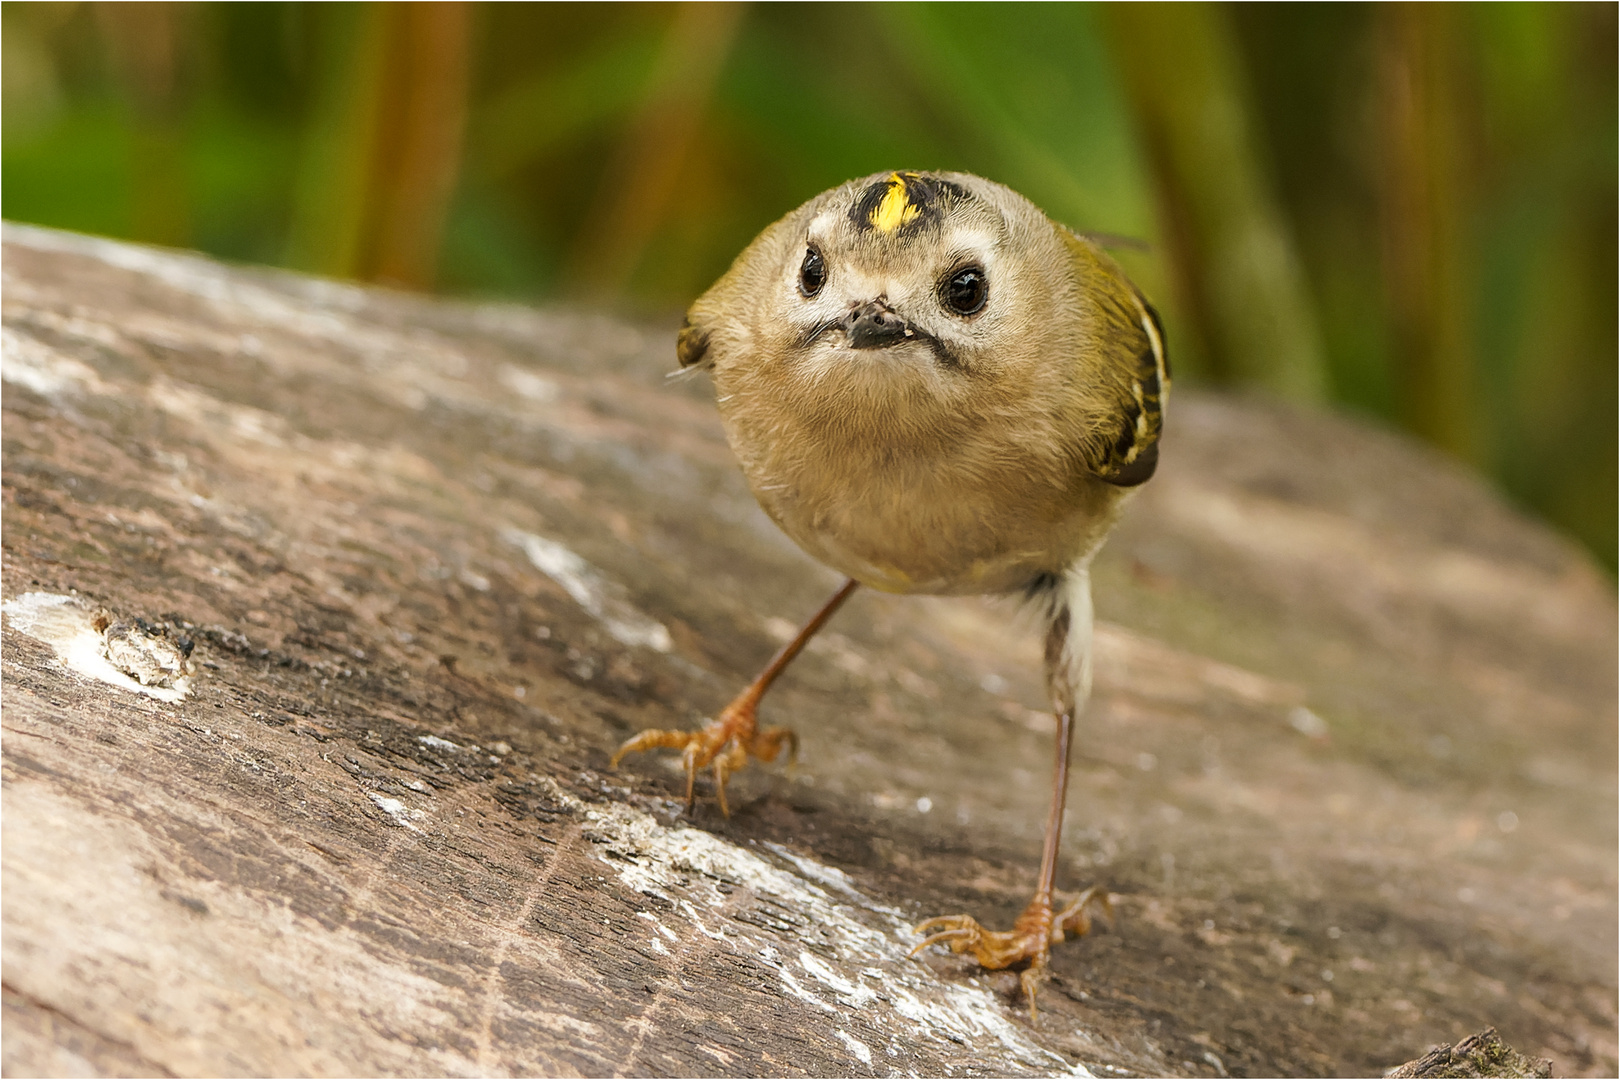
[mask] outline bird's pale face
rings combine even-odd
[[[1040,306],[1055,299],[1043,275],[1029,273],[1028,244],[1017,243],[1020,222],[984,197],[953,181],[915,174],[898,173],[838,189],[781,224],[781,239],[768,250],[775,264],[765,309],[774,339],[763,352],[793,368],[793,376],[815,382],[827,379],[875,388],[900,376],[900,385],[928,385],[945,394],[964,381],[991,380],[1039,352]]]

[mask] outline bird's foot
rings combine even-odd
[[[915,927],[917,933],[933,932],[912,950],[911,956],[932,944],[946,944],[954,954],[971,953],[984,969],[999,970],[1021,967],[1020,984],[1029,1005],[1032,1023],[1036,1018],[1036,996],[1040,982],[1045,978],[1051,945],[1090,932],[1093,914],[1100,914],[1111,923],[1113,912],[1108,893],[1097,885],[1085,890],[1061,912],[1053,912],[1049,895],[1036,894],[1009,932],[987,930],[969,915],[935,917]]]
[[[756,717],[757,697],[751,688],[723,710],[715,720],[696,731],[648,730],[633,737],[620,746],[609,763],[612,768],[627,754],[657,748],[681,749],[686,772],[687,811],[691,812],[695,799],[695,776],[699,769],[712,766],[719,805],[726,817],[730,817],[725,788],[728,775],[746,766],[750,757],[768,762],[776,759],[784,745],[789,747],[790,761],[797,754],[797,737],[790,729],[779,727],[758,729]]]

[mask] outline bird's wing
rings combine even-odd
[[[1170,366],[1160,317],[1112,261],[1094,243],[1060,226],[1083,293],[1091,300],[1095,319],[1087,356],[1087,396],[1102,395],[1088,410],[1096,419],[1079,449],[1088,470],[1106,483],[1130,488],[1149,480],[1156,468],[1164,405],[1170,389]]]
[[[693,322],[693,313],[689,311],[683,321],[677,335],[677,357],[682,371],[699,366],[710,366],[713,359],[707,356],[710,334],[706,328]]]

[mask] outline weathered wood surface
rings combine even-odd
[[[1488,1028],[1452,1045],[1437,1046],[1422,1057],[1386,1072],[1385,1076],[1391,1080],[1430,1080],[1434,1078],[1543,1078],[1552,1076],[1550,1059],[1529,1059],[1503,1043],[1494,1028]]]
[[[797,770],[739,776],[728,822],[707,802],[687,821],[671,761],[644,756],[608,773],[610,748],[642,726],[688,724],[718,708],[837,582],[778,535],[753,504],[723,442],[705,383],[666,384],[670,338],[595,317],[427,302],[15,227],[4,246],[4,1067],[6,1074],[685,1074],[1376,1073],[1487,1025],[1564,1075],[1616,1071],[1616,610],[1613,586],[1568,545],[1513,514],[1466,476],[1390,435],[1262,404],[1183,394],[1173,404],[1162,473],[1140,496],[1097,568],[1099,686],[1081,738],[1060,884],[1104,883],[1120,897],[1117,928],[1059,948],[1036,1028],[1000,977],[943,954],[906,960],[911,920],[961,909],[1005,923],[1021,908],[1036,870],[1050,749],[1033,632],[1006,603],[857,595],[767,702],[766,721],[795,725],[804,742]],[[172,703],[78,673],[49,645],[44,614],[83,621],[94,612],[170,625],[196,642],[190,696]],[[48,612],[34,593],[81,598]]]

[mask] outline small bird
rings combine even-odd
[[[1022,594],[1038,604],[1046,622],[1045,667],[1057,728],[1054,784],[1036,893],[1010,931],[990,931],[966,914],[930,919],[916,931],[974,958],[986,969],[1017,969],[1031,1012],[1054,943],[1089,931],[1092,913],[1111,914],[1106,891],[1093,887],[1054,913],[1054,884],[1074,723],[1090,692],[1093,615],[1088,568],[1130,494],[1154,474],[1170,372],[1159,316],[1097,243],[1051,220],[1027,199],[1003,185],[963,173],[898,171],[855,180],[817,196],[767,228],[691,307],[676,339],[680,366],[710,371],[730,444],[762,509],[804,550],[849,579],[747,689],[700,731],[645,731],[626,742],[612,759],[659,746],[683,751],[690,811],[696,770],[711,767],[723,813],[726,777],[754,758],[769,761],[797,741],[789,729],[757,725],[757,704],[773,681],[859,584],[898,594]]]

